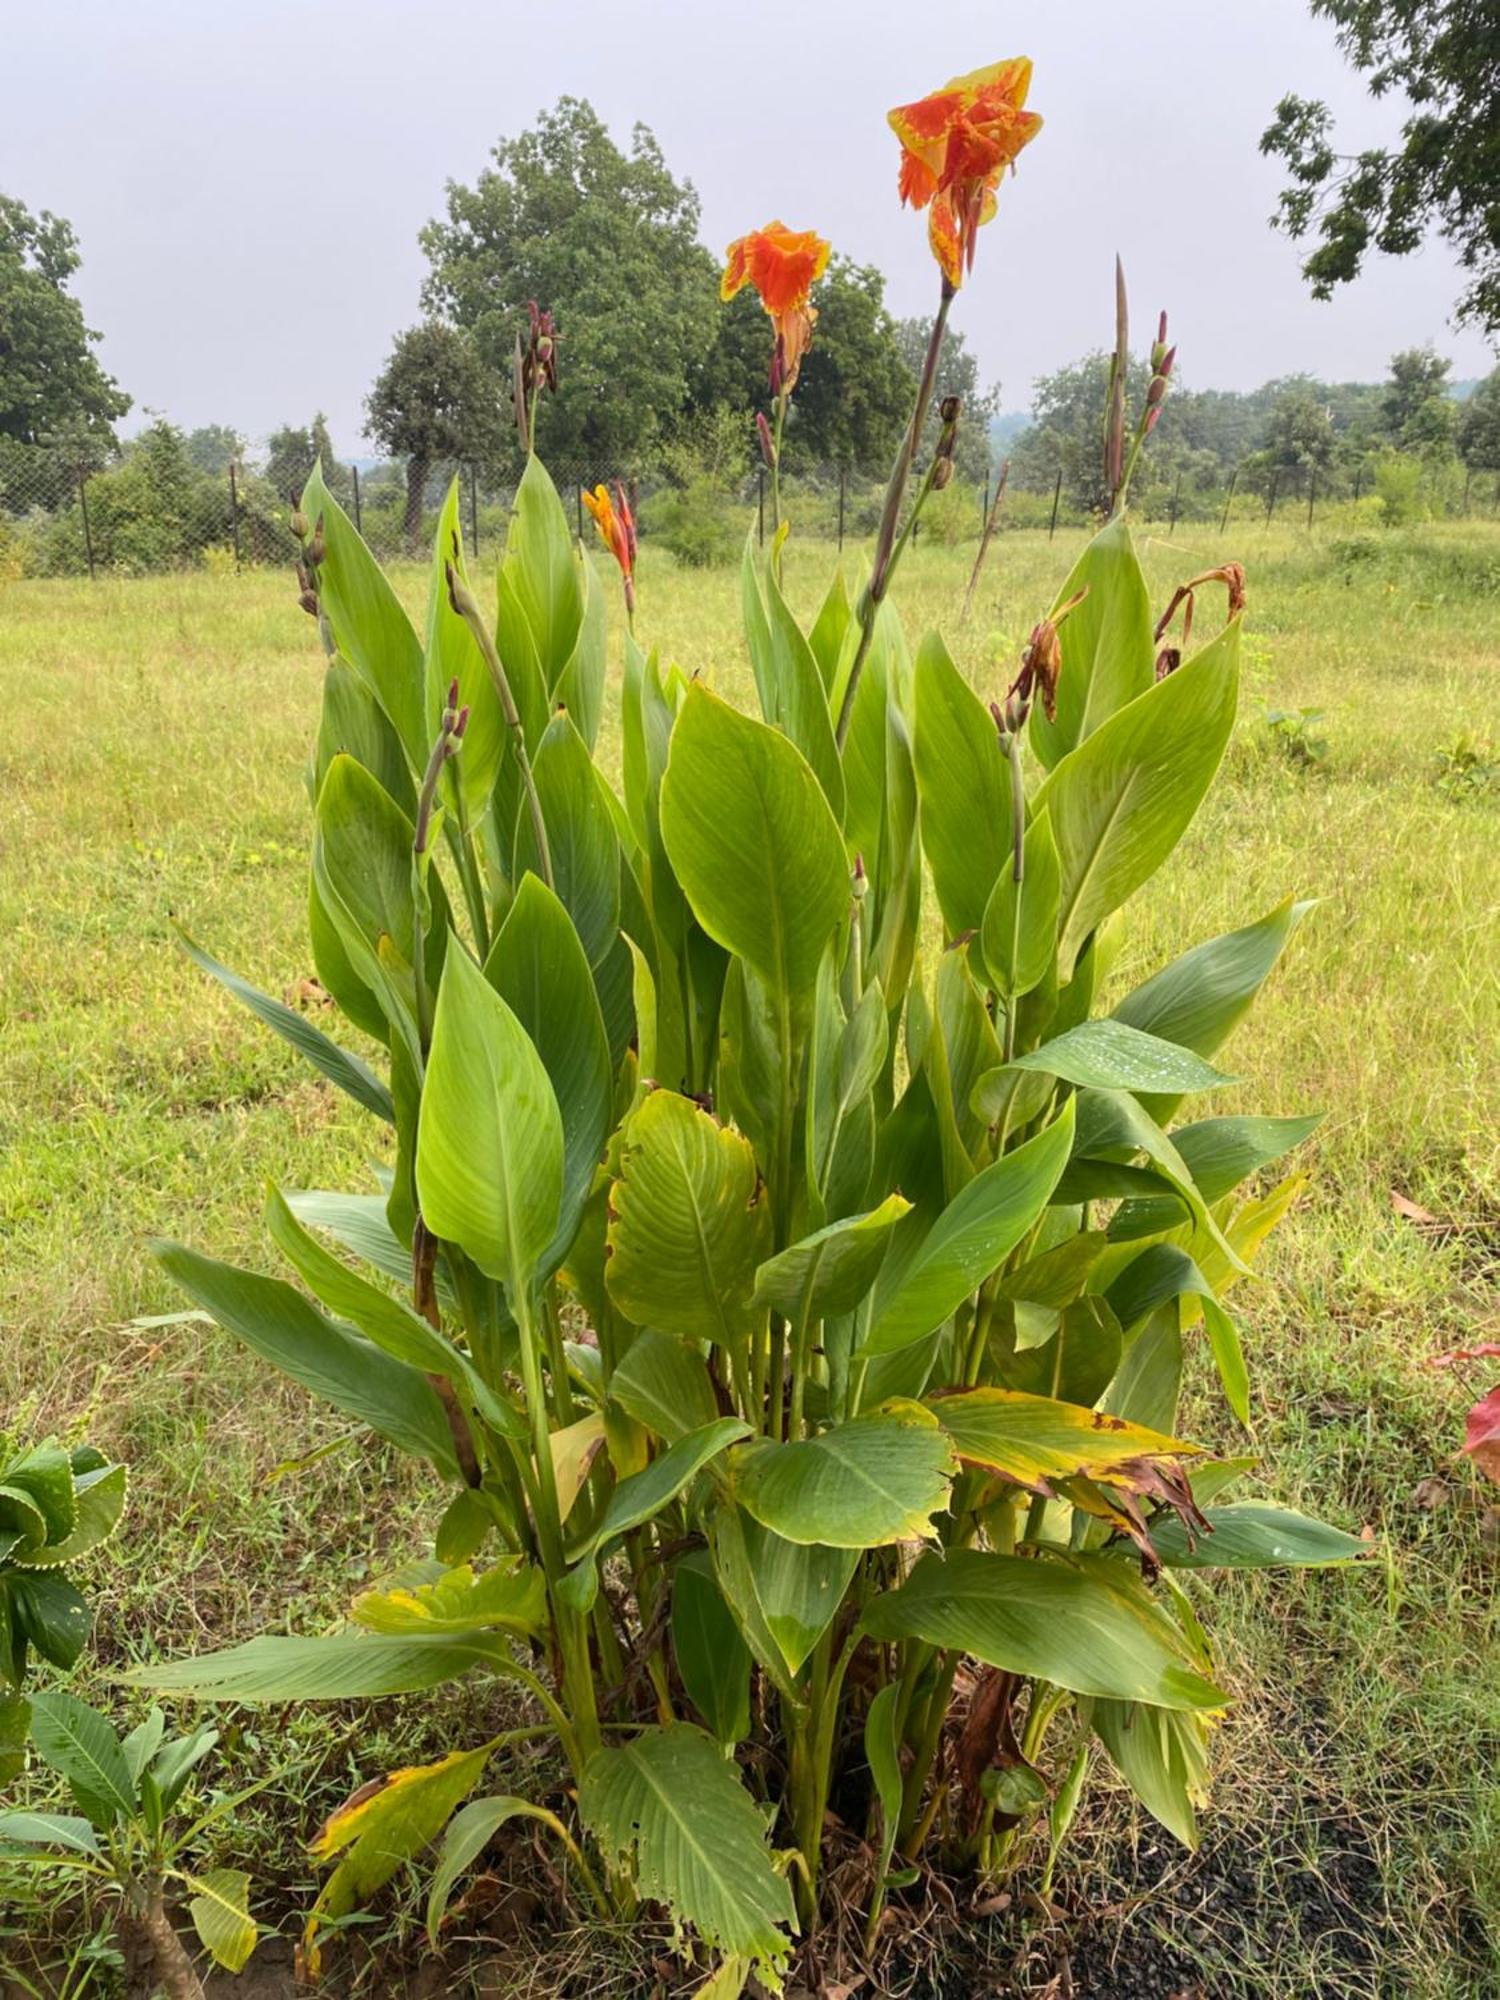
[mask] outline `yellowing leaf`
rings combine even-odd
[[[930,1407],[953,1440],[960,1458],[1035,1491],[1055,1480],[1080,1476],[1129,1484],[1126,1474],[1131,1463],[1196,1455],[1200,1448],[1100,1411],[1052,1398],[991,1386],[931,1399]]]
[[[493,1629],[511,1630],[527,1636],[540,1635],[547,1627],[546,1589],[541,1571],[518,1558],[506,1558],[476,1577],[470,1564],[457,1565],[433,1583],[360,1594],[352,1606],[352,1616],[368,1630],[387,1634],[462,1633]]]

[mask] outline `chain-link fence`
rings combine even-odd
[[[0,578],[134,576],[190,567],[221,573],[293,561],[292,506],[310,465],[288,467],[251,448],[214,458],[194,457],[191,438],[161,422],[112,456],[0,442]],[[1293,523],[1309,532],[1435,519],[1500,516],[1500,477],[1386,451],[1338,469],[1273,466],[1260,454],[1223,476],[1159,476],[1131,496],[1140,514],[1168,536],[1183,522],[1227,532],[1257,521]],[[763,539],[770,527],[769,481],[763,468],[548,464],[580,536],[590,532],[581,494],[601,483],[625,487],[643,545],[663,547],[680,565],[707,566],[734,561],[752,522]],[[463,525],[472,555],[499,552],[514,496],[514,481],[466,462],[326,462],[325,479],[381,561],[425,560],[450,480],[459,479]],[[917,539],[956,545],[976,542],[986,527],[1056,532],[1094,519],[1084,481],[1048,471],[1003,479],[1000,468],[984,479],[956,479],[927,503]],[[861,544],[876,530],[887,467],[791,464],[782,478],[783,507],[802,539]]]

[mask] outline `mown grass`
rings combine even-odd
[[[1072,1951],[1076,1992],[1153,2000],[1167,1978],[1245,2000],[1306,1994],[1468,2000],[1493,1992],[1500,1918],[1493,1509],[1456,1451],[1462,1395],[1425,1357],[1495,1331],[1500,1235],[1499,779],[1445,784],[1446,754],[1462,733],[1500,763],[1500,531],[1472,526],[1309,540],[1288,527],[1150,539],[1143,550],[1154,595],[1231,551],[1248,561],[1251,592],[1242,718],[1219,787],[1135,918],[1119,978],[1131,984],[1186,944],[1257,916],[1291,890],[1322,899],[1232,1050],[1247,1108],[1329,1113],[1307,1157],[1311,1184],[1241,1306],[1257,1389],[1255,1436],[1270,1492],[1379,1538],[1380,1553],[1357,1574],[1271,1576],[1213,1587],[1212,1617],[1239,1703],[1225,1726],[1203,1853],[1187,1858],[1128,1808],[1101,1769],[1057,1894],[1068,1923],[1009,1915],[971,1926],[963,1956],[929,1990],[1001,1992]],[[344,1429],[203,1323],[139,1324],[180,1309],[146,1247],[158,1232],[270,1268],[258,1217],[266,1185],[357,1185],[378,1146],[367,1119],[306,1073],[174,949],[170,918],[273,992],[305,977],[306,756],[320,700],[319,650],[286,577],[259,575],[0,587],[0,1251],[0,1429],[87,1433],[132,1464],[133,1502],[118,1542],[91,1566],[98,1640],[80,1685],[125,1706],[105,1676],[137,1658],[328,1621],[370,1572],[425,1545],[434,1515],[421,1479],[359,1437],[304,1470],[277,1472]],[[437,1747],[472,1695],[445,1702],[243,1718],[229,1733],[225,1768],[238,1779],[281,1771],[224,1844],[270,1888],[262,1907],[285,1918],[311,1886],[305,1838],[356,1782]],[[995,694],[1080,537],[1014,533],[998,540],[974,619],[955,623],[972,550],[915,549],[898,593],[910,633],[940,622],[977,688]],[[642,634],[740,699],[748,694],[733,572],[681,572],[646,550],[641,581]],[[0,1881],[0,1968],[76,1953],[92,1913]],[[572,1940],[564,1951],[581,1991],[639,1993],[650,1975],[617,1944]],[[1270,707],[1323,709],[1324,759],[1296,762],[1262,720]],[[505,1950],[516,1991],[562,1991],[560,1964],[535,1938]],[[811,612],[831,554],[791,544],[787,572],[794,602]],[[1191,1414],[1199,1435],[1230,1443],[1229,1423],[1202,1381]],[[108,1994],[114,1977],[103,1950],[68,1991]],[[1421,1229],[1392,1212],[1396,1192],[1453,1226]],[[381,1924],[407,1924],[399,1896]]]

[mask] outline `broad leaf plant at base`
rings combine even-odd
[[[1025,63],[1004,63],[896,114],[906,199],[928,207],[943,289],[926,367],[866,580],[853,601],[838,578],[806,631],[781,594],[779,533],[744,557],[744,611],[759,717],[637,637],[634,529],[624,495],[590,502],[627,590],[617,787],[598,753],[607,674],[605,589],[541,463],[529,460],[494,587],[468,570],[455,492],[440,515],[425,619],[418,630],[317,473],[302,498],[303,595],[328,655],[314,765],[311,944],[321,984],[385,1059],[369,1064],[193,948],[194,956],[386,1128],[393,1167],[374,1190],[273,1192],[267,1222],[291,1276],[265,1277],[165,1244],[163,1263],[200,1307],[314,1393],[421,1459],[452,1487],[427,1560],[357,1600],[338,1635],[269,1636],[140,1678],[234,1702],[369,1698],[488,1676],[532,1702],[572,1775],[559,1813],[504,1790],[510,1730],[385,1778],[333,1818],[316,1848],[331,1863],[307,1943],[437,1841],[430,1935],[495,1830],[520,1814],[546,1827],[581,1897],[624,1919],[640,1898],[664,1906],[725,1995],[754,1973],[772,1990],[816,1921],[828,1811],[864,1840],[867,1937],[914,1862],[1003,1873],[1047,1820],[1061,1838],[1093,1743],[1161,1822],[1191,1844],[1222,1690],[1185,1572],[1347,1560],[1360,1542],[1260,1501],[1224,1497],[1248,1460],[1216,1459],[1175,1434],[1185,1350],[1201,1344],[1241,1425],[1250,1417],[1249,1366],[1227,1297],[1300,1184],[1263,1176],[1312,1129],[1309,1119],[1214,1114],[1222,1050],[1306,909],[1289,900],[1162,968],[1112,1009],[1101,997],[1135,898],[1183,836],[1214,777],[1235,720],[1242,576],[1227,566],[1228,621],[1162,652],[1122,500],[1173,366],[1162,328],[1147,407],[1127,459],[1120,403],[1106,459],[1118,505],[1038,625],[1005,705],[988,712],[935,632],[911,644],[889,589],[919,509],[950,463],[958,410],[944,402],[936,456],[909,488],[946,320],[1006,165],[1033,134]],[[773,456],[815,314],[806,302],[821,239],[772,224],[749,268],[775,328]],[[947,945],[922,949],[929,896]]]

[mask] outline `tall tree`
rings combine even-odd
[[[1500,472],[1500,367],[1481,381],[1462,409],[1458,427],[1457,444],[1460,455],[1471,471]]]
[[[425,490],[434,468],[447,461],[490,459],[499,444],[501,406],[497,379],[481,361],[467,333],[437,321],[427,321],[397,336],[389,357],[366,402],[368,432],[389,454],[406,460],[405,538],[410,549],[419,546]]]
[[[963,332],[950,328],[945,337],[923,443],[930,449],[935,443],[941,425],[940,406],[944,398],[957,395],[961,404],[958,456],[959,471],[966,477],[982,480],[989,466],[989,427],[999,407],[999,385],[983,385],[976,356],[968,349]],[[902,351],[913,382],[920,378],[932,323],[923,317],[906,318],[896,323]]]
[[[1283,157],[1292,182],[1280,198],[1278,221],[1296,239],[1316,228],[1319,240],[1302,267],[1316,297],[1325,298],[1358,275],[1370,246],[1392,255],[1410,254],[1433,229],[1453,244],[1468,280],[1457,307],[1458,318],[1500,336],[1500,146],[1496,140],[1496,107],[1500,100],[1500,0],[1311,0],[1312,12],[1335,23],[1338,44],[1376,97],[1402,92],[1412,105],[1397,144],[1349,155],[1335,151],[1333,117],[1327,103],[1286,95],[1261,141],[1261,151]]]
[[[449,183],[446,219],[431,221],[420,238],[431,265],[423,302],[470,333],[481,360],[507,373],[515,336],[531,299],[554,312],[560,335],[560,393],[544,399],[537,418],[541,447],[578,473],[621,471],[673,423],[714,343],[717,275],[714,261],[698,240],[699,200],[690,183],[675,181],[649,128],[635,126],[628,153],[620,150],[589,103],[565,96],[529,130],[494,147],[493,164],[472,186]]]
[[[789,437],[794,453],[803,460],[882,470],[894,453],[913,401],[913,382],[903,356],[898,327],[884,304],[884,280],[878,270],[835,256],[812,296],[819,315],[811,348],[803,360],[793,398]]]
[[[315,464],[321,462],[325,481],[330,491],[341,501],[347,501],[351,485],[349,470],[336,455],[325,415],[320,410],[307,426],[286,425],[271,434],[268,440],[268,453],[264,476],[279,495],[291,500],[299,496]]]
[[[1443,458],[1452,453],[1459,412],[1450,390],[1451,363],[1428,347],[1403,350],[1392,357],[1390,378],[1382,402],[1383,427],[1390,443],[1399,449]]]
[[[102,368],[92,350],[100,335],[85,324],[81,307],[67,287],[81,261],[72,225],[44,210],[35,216],[18,200],[0,194],[0,436],[33,445],[67,437],[99,444],[113,442],[113,424],[130,409],[131,400]]]

